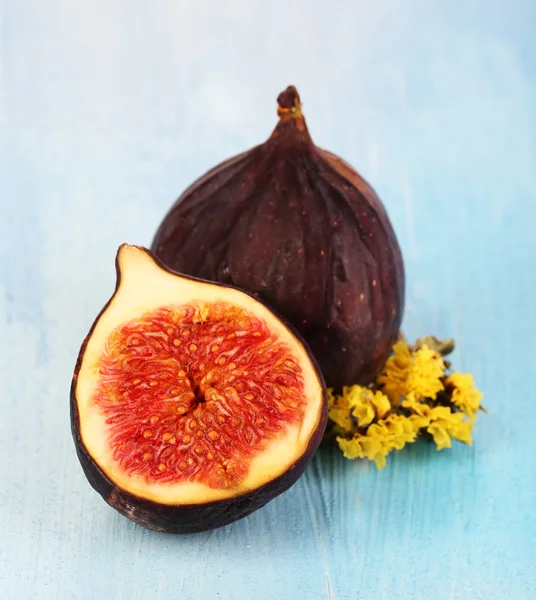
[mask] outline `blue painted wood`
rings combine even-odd
[[[534,391],[536,168],[536,5],[531,1],[455,0],[445,3],[411,0],[347,1],[332,9],[322,1],[248,3],[238,0],[195,2],[7,0],[0,4],[0,475],[0,598],[5,599],[295,599],[536,599],[535,544],[536,460]],[[113,256],[121,241],[148,244],[161,216],[184,186],[216,162],[264,139],[275,124],[275,96],[291,81],[300,88],[310,127],[318,143],[349,159],[373,183],[388,207],[405,252],[408,280],[405,332],[411,337],[429,333],[457,337],[456,367],[474,373],[491,414],[478,420],[473,448],[458,446],[442,453],[418,444],[390,460],[382,473],[367,464],[347,462],[337,453],[321,453],[294,488],[251,517],[223,529],[195,536],[172,537],[143,530],[110,510],[89,487],[77,463],[69,431],[68,398],[71,373],[80,342],[114,286]]]

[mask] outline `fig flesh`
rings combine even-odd
[[[281,314],[300,331],[318,360],[328,385],[336,388],[357,383],[366,384],[373,380],[385,362],[398,335],[404,307],[404,270],[399,244],[384,207],[371,186],[350,166],[340,158],[314,145],[307,128],[296,88],[290,87],[278,97],[280,122],[266,142],[220,164],[191,185],[175,203],[159,227],[152,244],[153,251],[170,268],[195,276],[232,285],[255,294]]]
[[[174,533],[197,532],[224,525],[249,514],[291,486],[298,479],[320,443],[327,421],[326,387],[311,353],[298,336],[262,303],[242,291],[174,273],[162,265],[147,249],[123,244],[117,253],[117,289],[95,322],[80,351],[71,389],[71,424],[77,452],[87,478],[108,503],[130,519],[150,529]]]

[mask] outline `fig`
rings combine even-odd
[[[307,346],[295,331],[259,301],[241,290],[175,273],[159,262],[150,251],[137,246],[121,245],[116,258],[117,283],[115,293],[98,316],[80,350],[71,386],[71,425],[78,457],[90,483],[114,509],[146,528],[171,533],[197,532],[222,526],[246,516],[289,488],[299,478],[321,441],[327,422],[327,400],[324,379]]]
[[[172,269],[205,279],[229,284],[254,294],[292,323],[303,336],[320,364],[328,385],[336,388],[353,384],[367,384],[374,380],[390,353],[399,331],[404,309],[404,268],[399,244],[385,209],[372,187],[343,159],[314,145],[307,128],[297,90],[292,85],[278,97],[279,121],[268,141],[218,165],[195,182],[180,196],[160,225],[153,240],[152,251]]]

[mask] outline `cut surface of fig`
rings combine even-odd
[[[235,289],[182,276],[161,266],[145,248],[123,245],[117,255],[118,286],[113,297],[97,319],[80,352],[72,387],[72,426],[78,454],[90,483],[118,510],[145,526],[165,531],[199,531],[226,524],[249,513],[289,487],[298,478],[320,442],[326,424],[326,402],[324,382],[308,350],[292,330],[255,298]]]

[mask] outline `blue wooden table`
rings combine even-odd
[[[423,0],[348,1],[328,9],[329,3],[281,0],[264,3],[235,1],[4,0],[0,4],[0,596],[1,600],[134,599],[342,599],[532,600],[536,598],[536,394],[534,385],[536,322],[536,5],[532,0],[431,2]],[[474,373],[490,413],[477,421],[473,447],[461,446],[439,453],[427,445],[414,445],[391,459],[383,472],[366,463],[346,461],[337,451],[320,453],[294,488],[245,520],[209,533],[178,538],[146,531],[112,511],[88,485],[76,459],[69,429],[68,398],[71,374],[80,343],[114,285],[114,253],[121,242],[149,244],[159,220],[180,191],[213,164],[265,139],[275,124],[275,97],[289,82],[298,85],[314,140],[352,162],[373,183],[388,208],[405,253],[408,285],[404,329],[410,339],[427,333],[457,338],[456,368]]]

